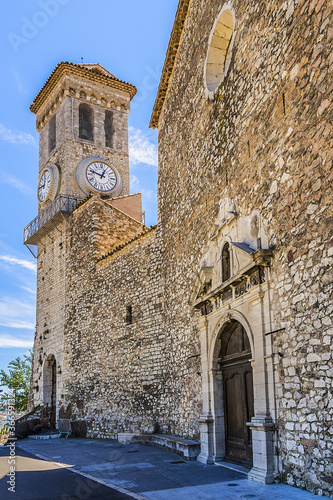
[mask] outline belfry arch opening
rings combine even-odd
[[[235,320],[232,320],[225,325],[222,330],[220,336],[220,348],[218,356],[218,362],[220,369],[221,383],[219,389],[222,393],[217,395],[224,417],[224,428],[223,432],[225,456],[225,460],[251,467],[253,462],[252,443],[251,432],[247,424],[254,415],[254,406],[253,383],[252,367],[250,361],[252,357],[251,348],[248,336],[242,324]]]
[[[93,110],[91,106],[85,103],[81,103],[79,106],[79,138],[93,142],[94,140],[93,127],[94,129],[94,115]]]
[[[45,405],[49,408],[50,414],[50,421],[51,427],[54,427],[56,422],[56,407],[57,395],[56,364],[56,360],[54,355],[50,354],[46,359],[44,364],[43,377],[43,401]]]

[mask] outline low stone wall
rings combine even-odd
[[[51,429],[50,418],[50,408],[47,406],[39,405],[30,412],[19,418],[15,422],[15,439],[23,439],[30,435],[39,433],[46,429]]]

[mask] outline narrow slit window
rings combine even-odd
[[[127,305],[126,316],[126,323],[127,325],[131,325],[133,321],[132,311],[132,307],[130,304],[128,307]]]
[[[93,109],[89,105],[85,103],[81,103],[79,107],[79,138],[87,140],[93,142],[94,139],[93,134]]]
[[[222,253],[222,282],[224,282],[231,278],[231,270],[230,253],[229,244],[227,243],[223,246]]]
[[[49,122],[49,154],[56,146],[56,115],[53,115]]]
[[[106,109],[105,114],[104,128],[105,132],[105,146],[111,148],[113,147],[114,127],[113,118],[113,112]]]

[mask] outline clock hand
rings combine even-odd
[[[38,189],[42,189],[45,185],[45,182],[43,185],[38,188]]]
[[[99,177],[101,178],[105,177],[105,171],[107,170],[104,170],[102,174],[96,171],[94,171],[90,170],[91,173],[101,176]]]

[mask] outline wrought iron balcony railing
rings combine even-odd
[[[63,214],[71,214],[73,211],[82,200],[68,195],[60,195],[52,202],[31,222],[24,228],[24,244],[36,245],[40,237],[40,233],[44,234],[48,233],[52,226],[52,220],[55,225],[58,221],[56,216]]]

